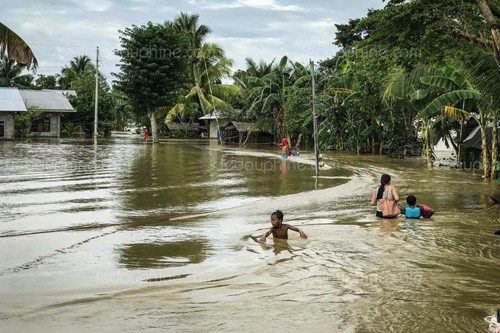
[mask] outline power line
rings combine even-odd
[[[66,45],[62,44],[58,45],[49,44],[37,43],[30,43],[30,45],[36,45],[52,47],[71,47],[88,48],[95,48],[95,45]]]

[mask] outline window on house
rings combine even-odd
[[[4,121],[0,121],[0,138],[3,138],[5,134],[5,123]]]
[[[34,132],[50,132],[50,117],[43,117],[45,118],[41,118],[34,121],[32,125],[32,128]]]

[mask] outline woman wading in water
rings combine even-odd
[[[372,206],[376,205],[377,207],[376,216],[383,218],[382,211],[380,206],[379,199],[384,198],[393,198],[397,203],[400,198],[398,193],[395,187],[391,185],[391,178],[388,174],[383,174],[380,181],[381,185],[378,189],[374,191],[371,200],[371,204]]]

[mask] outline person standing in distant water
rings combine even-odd
[[[285,158],[288,154],[288,141],[285,135],[284,135],[281,141],[282,153],[283,154],[285,155]]]
[[[148,140],[149,132],[147,127],[145,127],[144,132],[144,136],[146,143]]]
[[[371,200],[371,206],[377,205],[376,217],[383,217],[382,212],[379,201],[379,199],[384,198],[393,198],[397,203],[400,199],[399,195],[395,187],[391,185],[391,177],[386,174],[382,174],[380,182],[381,184],[378,189],[373,192]]]

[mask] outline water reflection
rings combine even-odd
[[[205,259],[210,248],[208,241],[200,239],[190,239],[192,240],[179,241],[172,243],[142,243],[126,244],[114,250],[118,253],[118,264],[129,269],[145,269],[162,268],[176,266],[181,266],[194,263],[200,263]]]
[[[373,226],[379,228],[382,234],[390,234],[401,230],[401,226],[400,224],[401,220],[400,218],[388,219],[384,219],[380,218],[376,221],[378,222],[373,223]]]
[[[286,159],[282,159],[280,166],[280,183],[282,188],[286,187],[287,181],[287,169],[288,171],[287,163]]]
[[[418,161],[332,154],[323,156],[326,163],[336,162],[336,169],[320,172],[320,191],[314,191],[313,168],[297,168],[291,160],[286,162],[268,155],[239,155],[241,149],[223,148],[205,141],[178,141],[146,146],[141,136],[140,140],[100,141],[97,147],[84,142],[31,145],[6,143],[0,144],[0,223],[1,243],[0,283],[2,326],[7,331],[57,331],[61,326],[92,331],[106,325],[112,330],[140,330],[146,327],[159,331],[251,331],[264,316],[282,317],[284,313],[294,313],[294,322],[268,321],[265,326],[268,331],[410,332],[478,332],[484,330],[483,318],[496,307],[499,275],[500,243],[492,231],[500,228],[498,206],[492,206],[488,195],[496,185],[462,171],[427,170]],[[384,171],[391,174],[402,197],[410,193],[437,210],[432,219],[408,220],[378,220],[366,201]],[[289,221],[304,228],[309,240],[270,240],[262,248],[251,235],[262,234],[269,226],[269,214],[277,208],[285,210]],[[47,233],[12,237],[17,231],[38,231]]]

